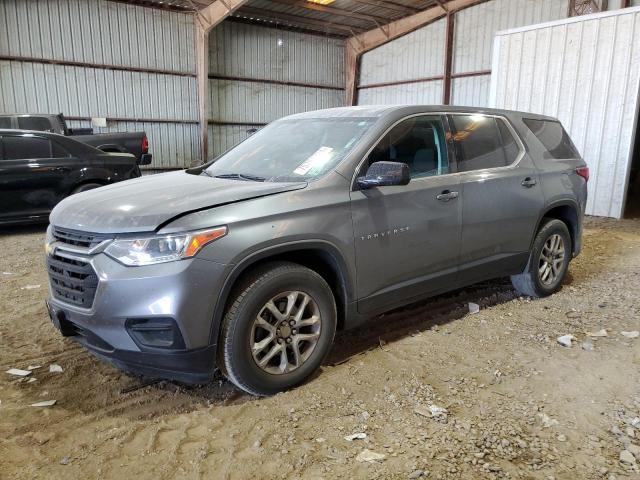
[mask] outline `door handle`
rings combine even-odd
[[[440,201],[447,202],[453,199],[458,198],[459,194],[459,192],[455,191],[445,190],[436,196],[436,199]]]
[[[521,185],[527,188],[530,188],[536,185],[537,183],[537,181],[531,177],[526,177],[521,183]]]

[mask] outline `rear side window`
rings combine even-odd
[[[47,118],[41,117],[18,117],[18,125],[20,129],[32,130],[39,131],[52,131],[51,123]]]
[[[458,160],[458,171],[462,172],[507,166],[515,162],[519,153],[519,148],[514,137],[503,120],[498,118],[488,116],[471,114],[469,115],[452,115],[451,119],[453,130],[453,138],[456,145]]]
[[[0,128],[11,129],[12,127],[12,121],[11,117],[0,117]]]
[[[4,150],[4,158],[8,160],[25,159],[38,159],[51,158],[51,145],[48,139],[37,137],[7,136],[2,139]]]
[[[72,155],[61,145],[57,142],[55,141],[51,141],[52,151],[52,158],[62,158],[71,157]]]
[[[565,159],[574,158],[581,158],[578,152],[566,131],[564,129],[560,122],[556,121],[531,119],[523,119],[523,121],[531,131],[543,145],[547,151],[543,158]]]

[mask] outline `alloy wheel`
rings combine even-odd
[[[254,321],[251,332],[250,345],[253,358],[258,367],[270,374],[284,374],[299,368],[310,356],[317,345],[322,324],[322,320],[319,308],[311,296],[301,291],[288,291],[279,294],[271,298],[260,310]]]
[[[538,275],[542,284],[547,285],[551,285],[555,283],[559,277],[561,272],[565,257],[565,252],[564,241],[561,235],[557,234],[552,234],[545,242],[540,255],[538,269]]]

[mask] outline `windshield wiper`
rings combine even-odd
[[[234,173],[228,174],[222,174],[213,176],[216,178],[231,179],[235,179],[248,181],[265,182],[265,177],[256,176],[248,174]]]

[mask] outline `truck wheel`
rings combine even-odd
[[[96,188],[101,187],[102,185],[98,183],[87,183],[79,186],[74,189],[71,194],[73,195],[74,194],[82,192]]]
[[[294,263],[279,262],[268,264],[249,275],[236,291],[223,321],[218,353],[218,365],[229,380],[242,390],[254,395],[269,395],[297,386],[318,369],[330,349],[336,329],[336,306],[332,291],[322,277],[312,270]]]
[[[535,237],[528,264],[524,272],[518,275],[511,276],[512,285],[521,294],[536,298],[550,295],[559,289],[565,277],[572,254],[572,245],[569,231],[565,223],[556,219],[546,219]]]

